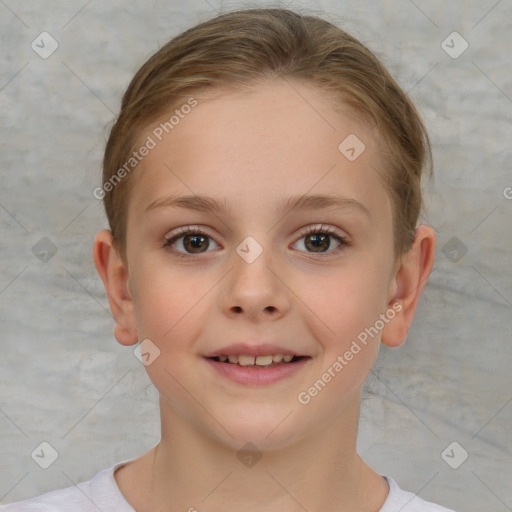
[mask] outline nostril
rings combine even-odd
[[[243,312],[243,308],[239,306],[233,306],[231,309],[232,311],[236,313],[240,313]],[[275,313],[273,312],[277,311],[277,308],[273,306],[267,306],[266,308],[265,306],[265,311],[271,313]]]

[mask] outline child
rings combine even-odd
[[[94,193],[104,201],[110,229],[96,234],[93,259],[107,291],[119,344],[130,346],[140,342],[141,359],[160,396],[162,437],[158,445],[137,459],[121,462],[82,484],[4,507],[5,512],[71,510],[75,512],[274,511],[415,512],[448,510],[400,489],[393,479],[377,474],[355,453],[361,389],[375,361],[380,343],[397,348],[406,338],[420,294],[434,263],[435,237],[432,228],[416,225],[421,205],[420,179],[430,156],[429,138],[413,105],[372,53],[363,44],[326,21],[280,9],[253,9],[225,14],[188,30],[160,49],[137,73],[124,96],[121,111],[109,137],[104,157],[103,184]]]

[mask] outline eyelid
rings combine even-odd
[[[192,257],[192,258],[202,254],[212,252],[212,250],[208,250],[200,253],[189,253],[178,250],[172,247],[178,240],[187,235],[192,234],[198,234],[209,238],[216,245],[220,247],[220,245],[210,233],[201,226],[197,225],[186,225],[175,229],[167,233],[164,237],[162,245],[163,248],[168,250],[178,256],[183,258]]]
[[[313,231],[316,232],[321,231],[325,231],[335,233],[341,236],[348,236],[346,232],[341,229],[331,225],[323,223],[317,223],[315,224],[310,224],[303,228],[301,228],[301,232],[309,232]]]
[[[319,251],[319,252],[297,249],[297,252],[309,258],[323,258],[323,259],[337,256],[351,245],[349,235],[345,232],[336,227],[323,224],[317,224],[315,225],[310,225],[304,228],[300,231],[300,235],[291,246],[292,248],[310,234],[322,233],[334,238],[338,244],[335,248],[330,248],[326,251]]]
[[[198,234],[209,236],[211,235],[201,226],[197,225],[185,225],[187,226],[182,226],[175,229],[167,233],[164,237],[166,241],[168,241],[176,237],[183,236],[189,234],[193,234],[191,233]]]
[[[300,237],[303,237],[313,233],[317,233],[321,232],[329,234],[339,238],[347,242],[350,236],[344,231],[339,228],[321,223],[318,224],[309,225],[304,228],[300,229]]]

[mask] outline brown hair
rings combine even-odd
[[[185,98],[205,88],[225,88],[251,86],[263,79],[279,77],[306,80],[377,127],[386,151],[387,171],[384,176],[393,206],[394,238],[395,254],[399,255],[410,248],[422,203],[421,176],[425,166],[431,172],[431,150],[427,132],[413,104],[373,53],[359,41],[334,25],[318,17],[301,15],[287,9],[242,9],[224,14],[189,29],[168,42],[141,67],[132,80],[123,97],[120,113],[110,132],[103,161],[103,185],[120,176],[119,172],[129,159],[142,130]],[[115,244],[124,256],[126,241],[126,219],[131,177],[125,172],[103,196],[104,206]]]

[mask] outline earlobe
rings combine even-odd
[[[128,284],[128,273],[126,265],[113,243],[111,232],[107,230],[101,230],[95,237],[93,249],[93,257],[96,268],[102,280],[106,290],[112,314],[116,323],[114,330],[114,334],[119,343],[123,345],[132,345],[138,342],[133,303]]]
[[[416,228],[414,243],[410,250],[402,256],[401,262],[390,288],[390,301],[387,308],[392,308],[396,311],[399,310],[392,320],[383,328],[381,339],[382,343],[391,347],[399,347],[405,340],[413,320],[419,298],[433,267],[435,255],[435,231],[429,226],[421,225]]]

